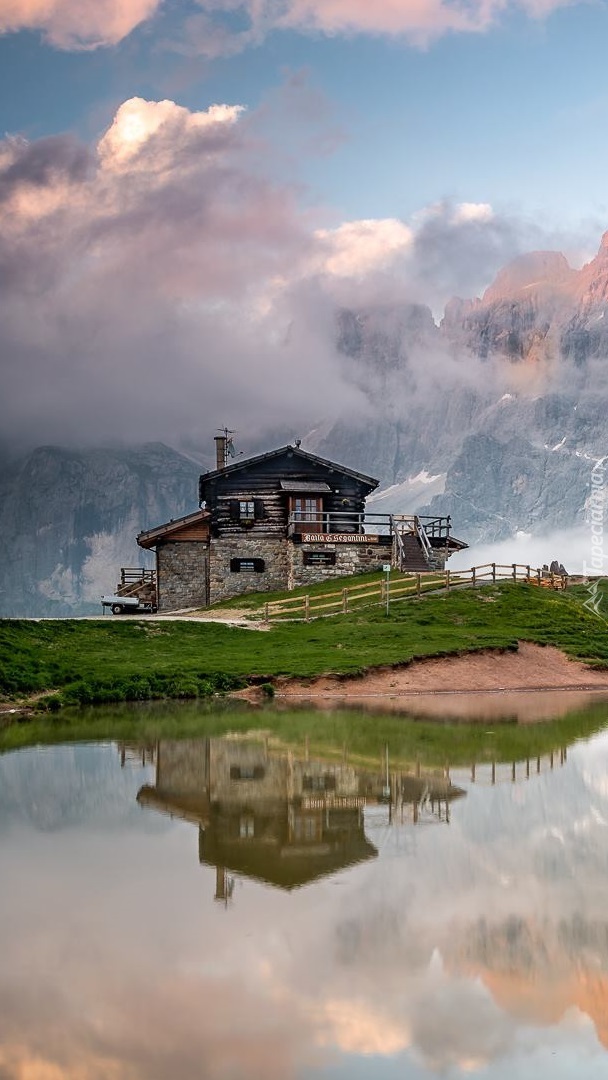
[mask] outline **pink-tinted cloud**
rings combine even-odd
[[[271,427],[299,435],[320,419],[369,411],[371,372],[357,374],[355,363],[340,351],[336,311],[361,312],[381,303],[380,320],[394,319],[398,336],[418,304],[413,323],[424,330],[417,385],[446,381],[446,358],[429,359],[429,336],[435,329],[426,302],[438,316],[452,294],[471,295],[485,288],[500,266],[531,243],[530,232],[484,203],[437,204],[407,222],[390,218],[327,223],[327,215],[301,206],[298,186],[279,180],[273,141],[281,140],[263,110],[253,115],[234,102],[192,112],[169,100],[155,102],[135,97],[123,103],[94,148],[65,135],[30,142],[14,137],[0,141],[0,395],[8,404],[2,424],[7,439],[24,443],[158,439],[179,445],[200,445],[206,432],[225,421],[254,435]],[[395,385],[390,394],[394,409],[412,388]]]
[[[0,0],[0,33],[26,29],[42,31],[49,42],[57,47],[65,49],[91,48],[116,44],[124,38],[136,27],[153,16],[159,8],[161,0]]]
[[[263,148],[239,105],[216,105],[194,114],[174,103],[131,99],[122,106],[93,151],[64,136],[32,143],[10,138],[0,145],[0,258],[3,388],[11,409],[4,426],[10,436],[29,429],[43,440],[120,437],[173,439],[178,430],[191,433],[216,427],[220,415],[269,421],[274,413],[294,420],[314,407],[319,379],[324,381],[327,400],[340,394],[339,362],[328,335],[321,341],[321,317],[290,333],[297,303],[274,283],[289,280],[314,242],[306,216],[299,211],[294,190],[273,180],[268,147]],[[29,392],[33,378],[40,389],[35,396]]]
[[[554,10],[580,0],[470,0],[466,4],[447,0],[326,0],[198,0],[199,13],[185,15],[182,21],[182,48],[208,56],[229,55],[261,42],[270,31],[283,29],[327,34],[365,34],[401,37],[416,45],[424,46],[447,33],[481,33],[492,27],[510,10],[522,10],[533,18],[546,17]],[[0,0],[0,33],[26,29],[42,31],[50,44],[63,49],[94,48],[118,43],[140,25],[154,17],[161,7],[161,0]],[[235,13],[247,19],[245,27],[237,30],[231,28],[223,16]]]
[[[366,34],[399,37],[423,47],[446,33],[480,33],[490,29],[510,10],[522,10],[533,18],[548,16],[553,10],[578,0],[471,0],[467,3],[459,3],[452,0],[378,0],[374,4],[367,0],[197,0],[203,12],[196,27],[198,47],[209,55],[233,52],[260,41],[271,30],[284,29],[333,35],[342,34]],[[247,29],[230,34],[224,23],[213,17],[235,11],[247,16],[249,25]]]

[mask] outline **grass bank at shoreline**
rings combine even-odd
[[[608,707],[604,701],[571,711],[557,720],[527,726],[514,723],[480,724],[437,722],[343,708],[324,713],[308,708],[276,709],[272,703],[255,711],[236,701],[215,701],[122,703],[115,705],[66,709],[56,716],[42,715],[0,731],[0,753],[35,746],[113,740],[140,747],[151,746],[164,739],[191,738],[231,734],[267,740],[270,747],[292,749],[295,755],[349,761],[353,765],[381,768],[388,747],[392,768],[407,768],[419,764],[424,768],[464,767],[483,762],[512,763],[543,756],[599,733],[608,723]]]
[[[3,620],[0,624],[0,692],[6,702],[36,695],[39,708],[55,709],[68,705],[165,698],[196,698],[237,688],[252,682],[270,682],[278,676],[311,677],[327,673],[355,676],[375,667],[405,664],[416,658],[443,656],[484,649],[516,649],[519,640],[557,646],[569,655],[598,666],[608,667],[608,624],[584,608],[585,591],[574,588],[563,594],[524,585],[501,584],[396,604],[387,615],[380,607],[311,622],[280,623],[265,633],[214,623],[108,619],[104,621],[54,620],[45,621]]]

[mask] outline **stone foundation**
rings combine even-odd
[[[288,549],[293,546],[286,539],[261,536],[258,532],[254,540],[247,537],[237,536],[211,540],[210,549],[209,602],[214,603],[247,593],[262,591],[270,591],[288,588],[288,570],[289,566]],[[236,559],[255,559],[264,560],[264,569],[260,572],[241,570],[237,572],[231,570],[231,560]]]
[[[241,535],[212,539],[209,544],[198,541],[167,542],[157,548],[157,562],[159,589],[159,611],[164,612],[185,608],[202,607],[248,593],[287,589],[314,584],[328,580],[376,571],[391,560],[391,546],[374,543],[314,543],[296,544],[284,538],[256,534],[255,538]],[[335,555],[335,563],[331,565],[303,565],[306,552],[329,552]],[[264,570],[230,568],[234,559],[247,560],[263,560]],[[445,564],[445,552],[439,549],[432,552],[434,568],[442,569]]]
[[[381,569],[384,564],[391,562],[391,547],[376,543],[358,544],[322,544],[290,544],[290,560],[288,588],[317,583],[337,577],[342,577],[371,572]],[[314,552],[326,551],[335,553],[336,559],[334,566],[304,566],[304,553],[309,551]]]
[[[204,607],[209,604],[208,572],[209,568],[208,544],[196,541],[167,542],[157,547],[158,611],[163,612],[173,611],[185,608]]]

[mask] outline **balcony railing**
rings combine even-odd
[[[314,513],[303,511],[294,511],[289,514],[288,525],[288,535],[305,533],[342,534],[346,533],[387,535],[392,537],[397,531],[418,535],[422,532],[430,539],[448,539],[450,535],[451,521],[450,517],[439,517],[435,518],[427,516],[382,514],[374,512],[363,512],[343,511]]]

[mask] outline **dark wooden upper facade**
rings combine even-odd
[[[199,482],[199,504],[207,511],[212,536],[237,536],[246,533],[296,537],[305,533],[352,533],[361,531],[366,498],[377,486],[378,480],[306,452],[296,445],[286,447],[214,470],[201,476]]]

